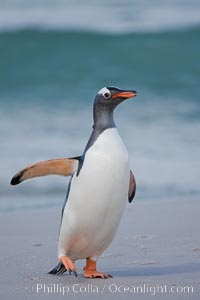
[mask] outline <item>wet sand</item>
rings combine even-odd
[[[82,269],[85,261],[77,261],[78,277],[68,275],[56,276],[47,274],[57,263],[57,244],[60,219],[60,211],[51,209],[31,212],[6,213],[0,215],[0,249],[1,247],[0,299],[64,299],[68,298],[73,299],[152,299],[152,295],[158,299],[200,299],[200,238],[199,234],[200,222],[199,214],[200,208],[200,202],[198,198],[189,198],[151,200],[147,201],[137,200],[132,204],[127,204],[123,219],[116,237],[112,244],[98,261],[98,270],[113,274],[113,278],[105,280],[99,279],[88,280],[82,277]]]

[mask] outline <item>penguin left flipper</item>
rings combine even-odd
[[[132,171],[130,169],[130,180],[129,184],[128,199],[129,203],[131,203],[134,198],[136,191],[136,183],[135,178]]]
[[[79,161],[80,157],[76,157],[74,158],[65,158],[53,159],[40,162],[28,166],[17,173],[15,174],[11,180],[10,184],[12,185],[16,185],[20,183],[25,180],[36,177],[50,175],[58,175],[69,176],[74,174],[78,169]]]

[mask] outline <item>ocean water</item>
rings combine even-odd
[[[94,96],[99,89],[107,85],[114,85],[124,88],[132,88],[138,91],[138,97],[128,100],[117,109],[115,119],[122,137],[130,154],[131,165],[137,181],[137,201],[157,200],[200,196],[200,161],[199,157],[200,135],[200,1],[179,0],[171,1],[146,0],[104,1],[42,1],[8,0],[0,2],[0,160],[1,167],[0,178],[0,211],[9,211],[55,207],[61,207],[64,200],[68,182],[68,178],[52,176],[27,181],[16,187],[9,186],[10,178],[19,170],[30,163],[51,158],[76,156],[82,153],[92,129],[92,107]]]

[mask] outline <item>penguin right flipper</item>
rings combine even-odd
[[[59,263],[56,267],[49,272],[48,273],[48,274],[57,275],[61,275],[67,271],[65,267],[62,263]]]
[[[128,199],[129,203],[131,203],[135,195],[136,191],[136,183],[135,178],[132,171],[130,169],[130,180],[129,184]]]
[[[20,183],[25,180],[36,177],[49,175],[53,175],[53,174],[57,175],[70,176],[74,174],[78,169],[80,157],[76,157],[72,158],[67,158],[53,159],[40,162],[28,166],[20,171],[16,174],[14,176],[11,180],[11,185],[16,185]]]

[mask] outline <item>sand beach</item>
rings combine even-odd
[[[166,199],[159,201],[136,201],[131,205],[127,204],[124,216],[116,238],[112,244],[98,261],[98,269],[113,274],[113,278],[105,280],[97,279],[90,280],[83,278],[82,273],[84,261],[77,261],[78,277],[66,274],[59,276],[54,276],[46,273],[57,263],[57,244],[60,216],[60,211],[51,209],[32,212],[17,212],[1,214],[0,219],[1,268],[0,295],[1,299],[65,299],[69,297],[73,299],[149,299],[155,298],[160,299],[200,299],[200,251],[199,228],[200,223],[199,214],[200,205],[199,200],[194,198]]]

